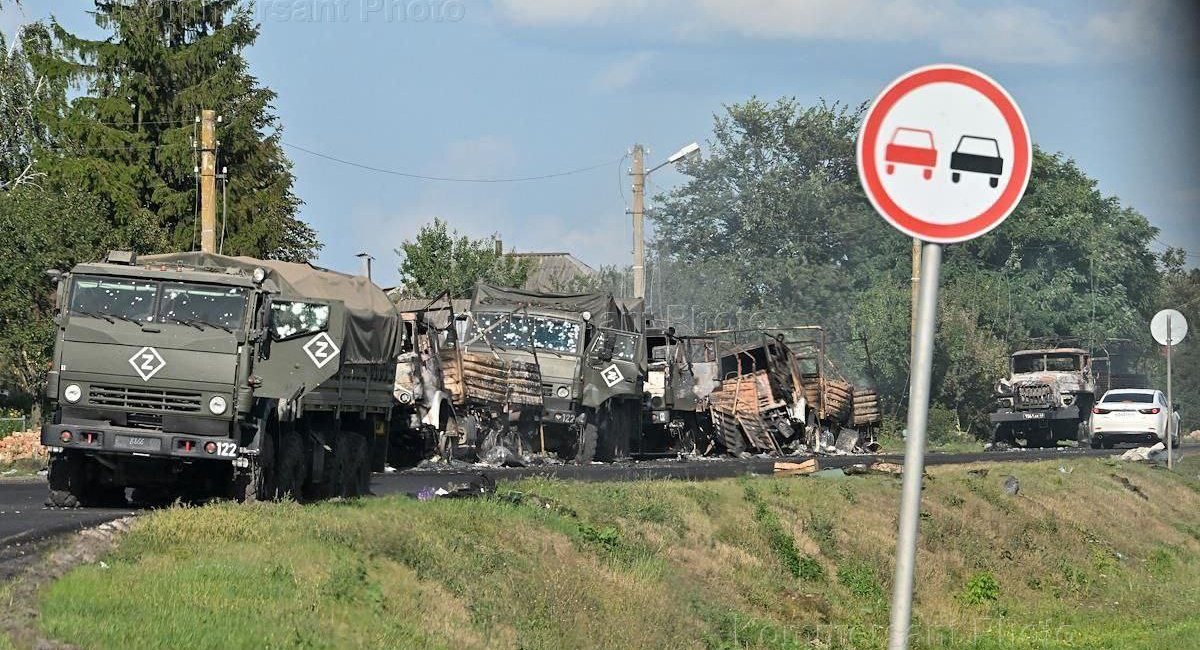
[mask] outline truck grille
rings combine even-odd
[[[1025,408],[1046,408],[1051,406],[1052,394],[1051,386],[1046,384],[1030,384],[1017,387],[1017,406]]]
[[[91,405],[114,408],[174,413],[191,413],[200,412],[202,401],[200,393],[181,391],[166,391],[147,388],[116,386],[98,386],[94,385],[89,388],[88,401]]]

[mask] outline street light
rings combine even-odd
[[[644,146],[635,143],[633,150],[633,166],[631,174],[633,178],[633,210],[634,262],[633,267],[634,299],[645,299],[644,220],[644,194],[646,177],[651,173],[669,164],[674,164],[699,153],[700,147],[698,143],[694,142],[685,146],[673,154],[665,161],[647,171],[644,166]]]

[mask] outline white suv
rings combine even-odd
[[[1115,389],[1107,392],[1092,409],[1089,426],[1092,448],[1111,448],[1114,443],[1150,443],[1165,442],[1169,423],[1172,434],[1172,446],[1179,446],[1179,413],[1170,408],[1162,391],[1147,389]]]

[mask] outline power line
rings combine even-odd
[[[311,155],[341,164],[379,173],[419,180],[466,183],[509,183],[542,180],[567,176],[594,170],[618,163],[622,159],[617,159],[566,171],[533,176],[505,178],[473,178],[432,176],[411,173],[377,167],[344,159],[316,151],[281,140],[284,145]]]

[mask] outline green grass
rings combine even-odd
[[[703,483],[663,482],[592,484],[534,480],[502,486],[494,498],[419,502],[399,497],[301,506],[294,504],[221,505],[163,510],[143,518],[102,566],[81,566],[42,592],[39,623],[45,636],[84,648],[878,648],[885,644],[899,482],[878,476],[832,481],[815,478],[748,478]],[[1000,649],[1200,647],[1200,465],[1186,459],[1175,473],[1099,460],[1071,460],[1072,473],[1059,472],[1059,462],[992,466],[987,479],[969,478],[964,467],[934,467],[924,493],[913,648]],[[1022,481],[1018,498],[1004,496],[1000,486],[1006,473]],[[1116,478],[1125,478],[1151,497],[1146,502]]]

